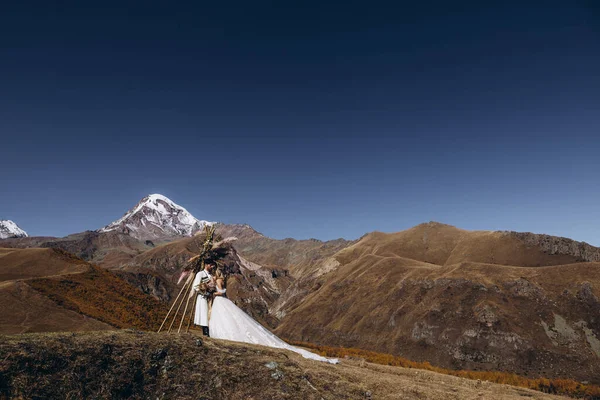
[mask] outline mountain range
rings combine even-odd
[[[147,327],[158,321],[181,287],[176,282],[188,258],[197,253],[204,237],[194,234],[203,226],[215,223],[219,236],[236,236],[229,289],[232,301],[283,338],[319,344],[359,348],[394,354],[448,368],[514,372],[528,376],[561,377],[600,383],[600,248],[566,238],[528,233],[465,230],[431,221],[397,233],[371,232],[354,241],[343,240],[323,241],[268,238],[247,225],[210,222],[196,218],[164,196],[150,194],[118,220],[98,230],[78,233],[63,238],[29,237],[0,239],[0,295],[4,304],[15,311],[1,321],[3,331],[15,333],[60,330],[91,330],[130,326]],[[44,323],[31,316],[44,313],[61,316]],[[137,304],[127,312],[126,297]]]

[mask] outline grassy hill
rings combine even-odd
[[[449,376],[427,371],[371,364],[361,359],[343,359],[338,366],[304,359],[295,353],[256,346],[201,338],[193,334],[177,335],[146,333],[135,331],[116,331],[75,334],[33,334],[14,336],[0,336],[0,398],[50,398],[73,399],[89,398],[168,399],[264,399],[481,399],[558,399],[559,397],[519,388]]]
[[[60,249],[43,248],[11,249],[0,248],[0,301],[4,309],[0,316],[0,333],[14,333],[64,331],[99,330],[134,327],[140,329],[157,329],[167,311],[167,305],[144,293],[112,272],[92,265]]]

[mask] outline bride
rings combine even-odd
[[[226,277],[220,268],[216,270],[215,276],[216,290],[209,322],[210,334],[212,338],[255,344],[294,351],[306,358],[335,364],[339,363],[338,359],[329,359],[303,349],[292,346],[280,339],[253,319],[226,297]]]

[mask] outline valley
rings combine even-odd
[[[252,317],[284,339],[319,345],[369,350],[394,355],[448,369],[514,373],[531,378],[562,378],[599,384],[600,367],[600,249],[565,238],[526,233],[465,230],[431,221],[397,233],[372,232],[355,241],[279,240],[266,237],[249,226],[216,223],[219,238],[236,237],[225,265],[230,275],[228,290],[231,299]],[[140,228],[151,223],[129,210],[137,227],[136,236],[124,231],[90,231],[61,238],[22,237],[0,240],[0,293],[12,312],[3,316],[2,333],[107,330],[122,328],[155,329],[180,288],[178,280],[188,259],[198,253],[204,236],[185,232],[156,240],[156,232],[171,228],[152,226],[147,240]],[[150,217],[168,224],[172,216]],[[168,210],[180,210],[175,204]],[[190,229],[198,223],[194,217]],[[119,226],[128,226],[125,218]]]

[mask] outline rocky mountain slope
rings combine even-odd
[[[424,360],[449,368],[511,371],[530,376],[567,377],[598,382],[600,372],[600,263],[580,262],[584,257],[570,245],[553,252],[538,244],[525,241],[518,234],[497,232],[471,232],[440,224],[429,223],[395,234],[372,233],[333,256],[340,265],[320,279],[314,290],[283,318],[276,332],[284,337],[296,340],[369,349],[400,355],[416,360]],[[588,249],[586,257],[594,257],[598,249]]]
[[[13,238],[17,238],[26,237],[29,235],[25,231],[20,228],[17,224],[10,220],[0,220],[0,239]]]
[[[280,292],[278,298],[268,305],[270,313],[276,318],[276,322],[284,318],[287,313],[303,301],[305,297],[319,285],[317,278],[337,267],[339,263],[331,256],[355,242],[342,239],[327,241],[321,241],[316,239],[298,240],[289,238],[281,240],[274,239],[264,236],[248,225],[242,224],[217,224],[217,232],[224,236],[234,236],[239,239],[232,244],[247,260],[260,265],[286,271],[291,276],[292,281],[285,291]]]
[[[248,313],[265,325],[273,328],[279,322],[270,308],[287,289],[294,280],[285,269],[267,267],[248,261],[233,248],[231,255],[224,260],[230,274],[228,281],[228,296]],[[164,301],[169,302],[177,295],[179,288],[177,282],[189,258],[199,253],[205,236],[200,234],[193,237],[185,238],[169,243],[158,246],[137,256],[120,268],[118,273],[122,273],[123,278],[134,284],[146,292]],[[147,278],[150,273],[152,278]]]
[[[97,231],[101,233],[114,231],[122,233],[141,240],[167,240],[173,237],[182,236],[190,236],[204,227],[214,223],[202,220],[199,220],[192,215],[184,208],[176,204],[171,200],[165,196],[158,194],[152,194],[145,197],[122,217]]]
[[[327,399],[497,399],[556,399],[563,398],[520,388],[448,376],[426,371],[370,364],[361,360],[343,359],[339,366],[304,359],[295,353],[257,346],[200,338],[194,335],[172,335],[126,331],[116,332],[76,334],[40,334],[0,338],[0,398],[119,398],[142,399],[152,398],[167,399]]]
[[[297,278],[321,274],[328,271],[327,260],[340,250],[355,242],[342,239],[327,241],[321,241],[316,239],[300,240],[289,238],[280,240],[267,237],[258,232],[248,225],[242,224],[217,224],[217,232],[225,237],[233,236],[239,239],[233,244],[236,249],[248,259],[258,264],[287,269],[291,275]]]

